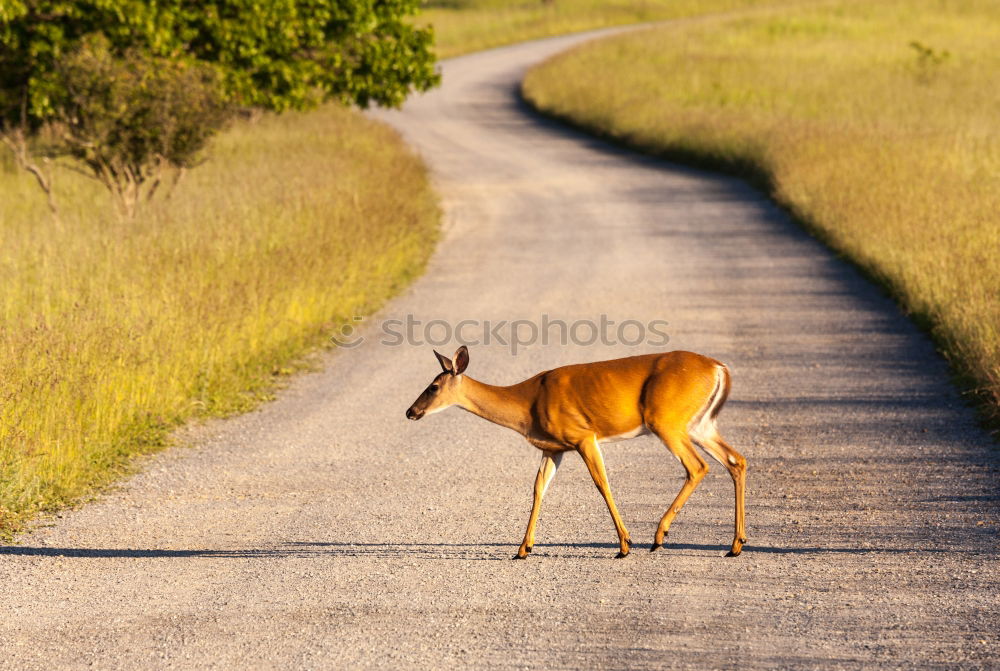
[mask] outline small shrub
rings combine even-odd
[[[60,62],[55,71],[60,95],[54,106],[55,113],[41,134],[44,153],[50,156],[69,156],[85,167],[87,175],[99,181],[113,196],[120,213],[126,218],[132,218],[141,200],[153,196],[168,170],[178,171],[194,166],[208,141],[232,116],[232,107],[226,103],[213,70],[205,65],[154,57],[137,50],[130,50],[120,57],[114,56],[104,38],[95,36],[82,41],[81,46]]]

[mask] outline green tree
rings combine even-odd
[[[417,0],[0,0],[0,136],[11,148],[19,163],[34,174],[42,187],[51,194],[51,178],[32,152],[33,139],[52,123],[67,123],[71,95],[66,63],[88,50],[94,58],[95,35],[100,37],[109,56],[123,62],[100,61],[112,70],[128,71],[133,62],[131,81],[149,86],[149,73],[140,77],[137,70],[168,63],[185,63],[203,82],[208,68],[221,96],[230,106],[258,107],[278,111],[307,108],[331,99],[364,107],[374,103],[385,106],[398,106],[412,90],[426,90],[439,82],[431,52],[432,30],[414,27],[406,18],[417,10]],[[133,95],[119,89],[114,89],[126,99]]]

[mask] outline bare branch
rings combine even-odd
[[[46,195],[48,207],[53,218],[56,222],[60,221],[59,211],[53,190],[53,184],[52,175],[32,160],[26,134],[22,126],[11,131],[0,133],[0,139],[12,152],[18,166],[35,177],[37,183]],[[48,159],[42,159],[45,164],[49,164]]]

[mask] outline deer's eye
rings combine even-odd
[[[430,391],[434,392],[438,391],[439,387],[437,384],[431,384],[429,388]]]

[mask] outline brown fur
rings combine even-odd
[[[686,468],[687,480],[658,525],[652,549],[660,548],[673,519],[709,468],[694,446],[695,442],[725,467],[733,478],[736,496],[735,535],[730,555],[737,556],[746,541],[744,519],[745,459],[720,437],[714,423],[731,390],[730,372],[721,362],[692,352],[678,351],[566,366],[543,372],[522,382],[506,387],[488,385],[463,375],[470,357],[464,345],[451,360],[435,352],[443,370],[407,411],[409,419],[417,419],[455,404],[488,420],[517,431],[544,454],[536,479],[532,512],[518,556],[522,559],[531,551],[541,499],[565,451],[579,452],[608,506],[620,540],[620,558],[628,555],[631,540],[613,501],[599,445],[600,441],[645,429],[657,435]]]

